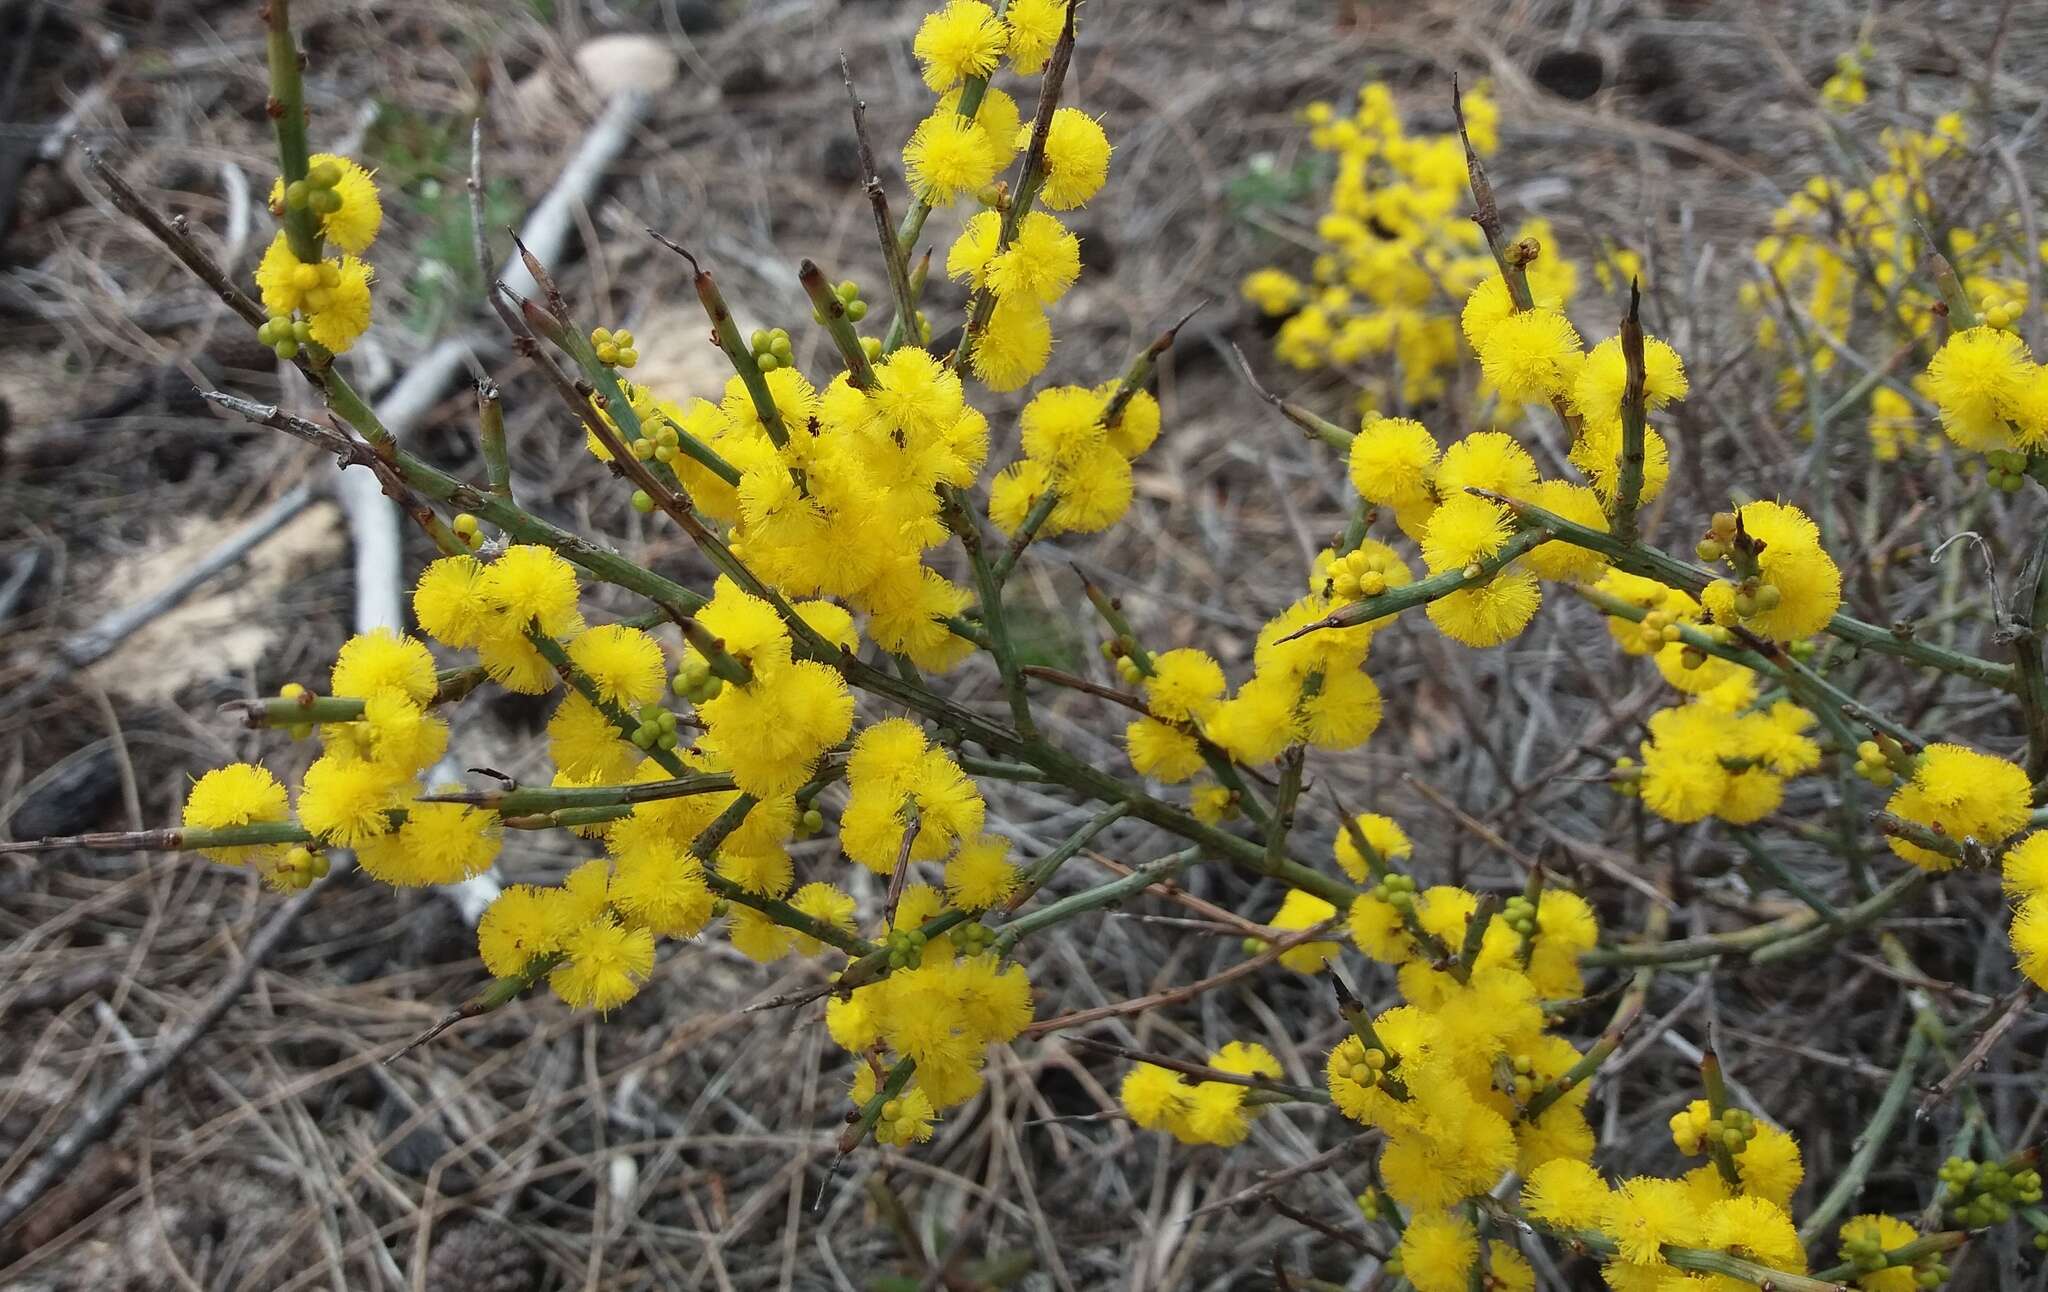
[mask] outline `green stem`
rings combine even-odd
[[[1951,264],[1930,235],[1923,228],[1922,232],[1927,238],[1929,249],[1925,263],[1930,272],[1946,310],[1951,329],[1959,330],[1973,328],[1982,323],[1974,306]]]
[[[704,875],[708,888],[728,901],[751,908],[767,916],[777,924],[809,936],[854,958],[866,956],[877,950],[875,944],[836,927],[822,922],[779,899],[764,897],[742,888],[708,868]]]
[[[1089,821],[1020,875],[1016,891],[1006,905],[1006,909],[1013,911],[1019,908],[1046,884],[1064,864],[1075,856],[1102,831],[1129,814],[1129,805],[1119,803],[1110,806]]]
[[[1579,1085],[1592,1078],[1619,1046],[1626,1033],[1643,1011],[1655,970],[1647,965],[1636,971],[1628,989],[1623,995],[1601,1036],[1567,1071],[1535,1093],[1519,1113],[1520,1120],[1533,1123]]]
[[[1008,546],[992,567],[992,575],[998,586],[1004,584],[1024,551],[1034,539],[1060,501],[1060,496],[1056,488],[1048,486],[1034,502],[1012,537]]]
[[[513,501],[508,450],[500,392],[495,382],[485,380],[478,383],[479,425],[481,452],[485,463],[488,486],[492,493],[508,503]]]
[[[305,180],[310,167],[300,50],[290,27],[289,0],[266,0],[269,95],[266,111],[273,123],[284,186]],[[292,254],[301,262],[314,263],[321,259],[322,241],[317,216],[308,205],[285,203],[283,225]]]
[[[752,348],[741,336],[732,313],[709,271],[702,268],[691,254],[674,242],[650,230],[650,234],[663,244],[684,257],[692,265],[694,290],[713,327],[714,339],[740,378],[771,441],[779,448],[786,446],[788,435]]]
[[[267,697],[259,700],[236,702],[232,706],[250,727],[292,727],[316,724],[354,722],[362,717],[366,701],[352,697],[321,696],[306,692],[296,697]],[[479,665],[442,671],[437,674],[437,690],[429,702],[430,706],[454,703],[466,697],[487,679],[487,674]]]
[[[1558,539],[1605,556],[1618,569],[1637,574],[1697,596],[1715,576],[1645,544],[1623,542],[1614,536],[1570,521],[1537,506],[1486,490],[1472,489],[1474,493],[1510,509],[1526,523]],[[1978,681],[2011,692],[2018,685],[2012,667],[1915,640],[1904,630],[1887,630],[1844,614],[1835,614],[1825,630],[1842,641],[1871,652],[1890,655]],[[1346,626],[1381,616],[1373,615],[1366,619],[1348,619],[1328,626]],[[1406,593],[1422,584],[1412,584],[1396,591]],[[1384,601],[1395,592],[1373,600]]]
[[[1472,915],[1468,918],[1463,941],[1456,958],[1451,967],[1451,973],[1460,983],[1468,983],[1477,964],[1486,930],[1502,905],[1498,894],[1487,893],[1481,895]]]
[[[1719,1122],[1729,1107],[1726,1082],[1717,1054],[1710,1049],[1703,1056],[1699,1065],[1702,1083],[1706,1094],[1710,1117],[1715,1122]],[[1725,1142],[1717,1137],[1707,1143],[1708,1154],[1722,1180],[1734,1191],[1739,1191],[1742,1183],[1733,1155]]]
[[[1080,0],[1068,0],[1062,33],[1041,77],[1039,101],[1017,183],[1002,217],[995,255],[1007,251],[1035,201],[1044,179],[1046,146],[1053,118],[1071,62],[1075,43],[1075,22]],[[949,364],[957,373],[965,367],[974,345],[988,324],[997,302],[993,291],[983,290],[973,295],[961,337]]]
[[[1196,846],[1134,869],[1128,874],[1110,882],[1058,900],[1028,914],[1008,921],[1001,926],[992,948],[999,957],[1006,956],[1022,938],[1086,912],[1117,904],[1155,884],[1172,878],[1196,860],[1203,850]]]
[[[940,485],[948,522],[967,554],[980,603],[980,612],[1016,729],[1028,741],[1036,736],[1036,725],[1014,644],[1008,629],[1001,588],[986,557],[981,520],[965,493],[953,485]]]
[[[1873,1114],[1856,1141],[1851,1159],[1801,1224],[1799,1233],[1802,1243],[1811,1246],[1834,1225],[1857,1199],[1867,1178],[1913,1090],[1916,1073],[1929,1046],[1929,1037],[1917,1026],[1909,1031],[1900,1060]]]
[[[1279,640],[1285,642],[1322,630],[1354,627],[1388,617],[1414,607],[1427,604],[1464,588],[1483,585],[1515,560],[1550,537],[1539,521],[1510,537],[1496,553],[1469,566],[1448,570],[1375,596],[1354,601]]]
[[[1340,452],[1348,453],[1354,435],[1299,404],[1285,399],[1269,390],[1260,382],[1243,352],[1233,344],[1232,349],[1244,379],[1256,395],[1302,431],[1310,442],[1320,442]]]
[[[1801,880],[1783,863],[1773,856],[1750,829],[1736,828],[1730,832],[1753,863],[1777,886],[1794,895],[1826,923],[1838,926],[1842,920],[1841,912],[1810,885]]]
[[[1843,1292],[1843,1285],[1825,1276],[1811,1277],[1770,1267],[1722,1252],[1667,1244],[1660,1249],[1666,1263],[1686,1272],[1727,1276],[1775,1292]],[[1610,1259],[1619,1253],[1618,1243],[1596,1231],[1560,1230],[1531,1219],[1529,1223],[1603,1259]]]
[[[1952,1251],[1962,1246],[1971,1236],[1963,1231],[1943,1231],[1925,1235],[1896,1249],[1887,1250],[1884,1254],[1886,1261],[1884,1268],[1898,1268],[1916,1265],[1924,1258]],[[1818,1272],[1813,1278],[1820,1280],[1819,1287],[1839,1292],[1839,1280],[1855,1279],[1869,1272],[1847,1261]],[[1778,1284],[1795,1292],[1813,1282],[1809,1280],[1801,1285]]]
[[[588,675],[576,667],[560,644],[535,624],[528,627],[526,637],[566,683],[600,711],[614,726],[621,738],[631,743],[640,724],[615,703],[602,695]],[[680,778],[688,775],[686,767],[674,753],[657,745],[643,748],[643,752],[673,777]]]
[[[873,1130],[886,1104],[898,1096],[909,1083],[915,1069],[914,1061],[906,1057],[896,1063],[875,1093],[862,1108],[859,1118],[842,1133],[837,1144],[837,1152],[842,1157],[856,1150]]]
[[[508,815],[524,815],[554,811],[563,808],[606,807],[733,791],[736,787],[728,773],[706,773],[680,776],[672,779],[619,785],[576,787],[522,787],[512,789],[423,795],[417,801],[432,803],[457,803],[486,808]]]
[[[874,373],[854,326],[846,312],[846,306],[816,263],[806,257],[801,263],[799,272],[800,282],[813,306],[815,317],[821,320],[840,355],[854,389],[865,391],[874,386]]]
[[[613,368],[599,361],[585,334],[574,320],[565,319],[557,343],[571,358],[603,398],[605,412],[619,429],[619,437],[629,457],[631,443],[645,435],[643,426],[626,390]],[[736,486],[740,483],[740,472],[714,450],[680,426],[672,423],[678,450],[704,466],[726,484]],[[779,420],[771,424],[764,414],[763,422],[773,440],[781,430]],[[774,408],[771,400],[767,403],[771,416]]]
[[[1866,926],[1925,886],[1929,873],[1914,868],[1862,902],[1842,912],[1838,924],[1825,924],[1814,912],[1801,912],[1776,920],[1725,933],[1621,947],[1596,948],[1580,955],[1581,967],[1693,964],[1728,955],[1747,956],[1753,963],[1766,964],[1800,954]]]
[[[1306,749],[1298,744],[1283,754],[1281,777],[1268,825],[1265,861],[1268,867],[1278,866],[1285,859],[1287,839],[1293,824],[1295,805],[1299,795]]]

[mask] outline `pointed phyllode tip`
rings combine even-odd
[[[1180,330],[1184,327],[1199,313],[1213,303],[1213,297],[1203,297],[1164,333],[1161,339],[1165,346],[1171,346]]]
[[[693,254],[679,243],[651,227],[646,227],[644,231],[652,238],[671,251],[683,257],[691,266],[694,272],[701,275],[705,272]]]

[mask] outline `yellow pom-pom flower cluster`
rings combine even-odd
[[[1244,1142],[1259,1111],[1259,1105],[1248,1101],[1251,1087],[1233,1082],[1195,1078],[1153,1064],[1140,1063],[1127,1072],[1119,1092],[1125,1111],[1139,1127],[1167,1132],[1181,1143],[1230,1147]],[[1261,1044],[1232,1041],[1212,1053],[1203,1066],[1232,1076],[1278,1078],[1283,1073],[1277,1058]]]
[[[259,338],[282,359],[295,359],[303,349],[316,360],[347,351],[370,325],[372,271],[360,257],[375,239],[382,223],[382,205],[372,175],[353,159],[319,153],[310,158],[306,176],[288,184],[281,178],[273,183],[269,209],[282,220],[290,214],[309,215],[311,227],[342,254],[322,257],[302,239],[295,242],[289,230],[278,231],[254,273],[262,304],[270,317],[258,330]]]
[[[1319,250],[1305,279],[1277,267],[1259,268],[1242,282],[1241,293],[1263,313],[1282,318],[1275,351],[1283,361],[1302,370],[1334,368],[1361,382],[1362,407],[1427,402],[1444,394],[1458,360],[1458,321],[1442,302],[1462,300],[1493,273],[1494,264],[1478,231],[1464,214],[1467,175],[1461,142],[1455,132],[1423,133],[1408,128],[1386,84],[1364,85],[1348,115],[1331,102],[1312,102],[1302,113],[1311,146],[1331,159],[1332,171],[1324,210],[1314,225]],[[1547,251],[1529,267],[1533,289],[1546,304],[1562,304],[1576,289],[1577,269],[1556,256],[1547,224],[1533,220],[1513,234],[1545,244]],[[1462,105],[1474,148],[1490,157],[1498,143],[1498,109],[1484,86],[1466,92]]]
[[[1900,785],[1885,806],[1889,813],[1959,843],[1966,842],[1993,849],[2025,828],[2033,795],[2025,771],[2011,762],[1952,743],[1929,744],[1913,761],[1910,778]],[[1888,841],[1894,852],[1926,870],[1945,870],[1957,864],[1957,857],[1893,836]]]

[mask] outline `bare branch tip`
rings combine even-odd
[[[1276,407],[1280,406],[1282,401],[1260,383],[1247,357],[1235,341],[1231,341],[1230,348],[1237,361],[1242,376],[1257,396],[1263,401]]]

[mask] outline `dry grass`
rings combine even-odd
[[[1119,1065],[1047,1037],[991,1058],[988,1090],[916,1154],[864,1154],[827,1176],[848,1067],[812,1020],[740,1015],[745,1003],[815,980],[809,965],[754,966],[715,940],[667,954],[649,991],[603,1026],[540,998],[513,1006],[385,1067],[381,1059],[477,982],[468,933],[448,903],[351,880],[326,893],[244,999],[26,1224],[0,1236],[0,1288],[864,1288],[892,1269],[934,1288],[975,1260],[1029,1259],[1031,1287],[1264,1287],[1273,1260],[1343,1281],[1356,1255],[1268,1208],[1198,1210],[1345,1138],[1340,1119],[1311,1107],[1273,1108],[1238,1152],[1186,1151],[1134,1131],[1114,1114]],[[2041,505],[1974,494],[1940,462],[1876,470],[1850,428],[1824,463],[1787,432],[1732,300],[1769,207],[1832,154],[1809,109],[1811,87],[1854,33],[1860,5],[1513,0],[1363,6],[1360,26],[1337,28],[1326,5],[1276,0],[1093,0],[1078,69],[1078,102],[1110,120],[1119,180],[1077,226],[1108,267],[1069,298],[1053,377],[1095,381],[1200,297],[1217,297],[1160,373],[1169,432],[1140,466],[1138,509],[1109,543],[1046,543],[1016,590],[1048,648],[1097,670],[1068,559],[1121,594],[1148,641],[1203,644],[1233,665],[1345,515],[1341,472],[1255,402],[1221,355],[1233,339],[1274,374],[1233,286],[1312,212],[1234,216],[1227,190],[1259,152],[1292,159],[1294,107],[1386,76],[1423,121],[1444,119],[1446,72],[1490,73],[1502,87],[1509,144],[1494,170],[1506,206],[1550,216],[1575,250],[1611,237],[1649,256],[1650,325],[1685,352],[1699,391],[1675,428],[1680,480],[1648,523],[1670,543],[1734,489],[1801,497],[1815,469],[1832,472],[1853,607],[1997,655],[1987,565],[2009,589]],[[373,140],[452,185],[465,158],[435,142],[491,77],[491,172],[533,201],[594,113],[567,60],[586,37],[620,26],[674,34],[686,69],[583,226],[585,255],[564,274],[585,318],[630,321],[676,394],[718,381],[676,263],[640,233],[652,225],[707,253],[731,298],[801,334],[794,259],[872,278],[866,207],[851,184],[817,177],[851,142],[832,55],[847,49],[881,139],[901,138],[924,99],[907,51],[919,4],[763,2],[701,31],[702,2],[612,6],[306,2],[317,140],[364,131],[370,102],[397,105]],[[260,394],[275,381],[216,308],[111,212],[66,160],[30,172],[0,285],[0,392],[12,413],[0,483],[0,576],[36,553],[27,595],[0,616],[0,687],[18,688],[152,553],[330,468],[290,442],[211,417],[183,393],[196,373]],[[1373,657],[1388,719],[1366,752],[1315,762],[1302,836],[1330,837],[1333,790],[1409,822],[1426,878],[1506,888],[1536,856],[1594,896],[1618,937],[1641,925],[1646,901],[1610,871],[1657,877],[1679,895],[1672,936],[1736,927],[1789,909],[1721,831],[1647,823],[1592,777],[1633,744],[1662,687],[1646,668],[1620,667],[1590,611],[1565,603],[1505,650],[1470,653],[1419,625],[1389,630]],[[275,904],[247,877],[191,859],[64,857],[0,864],[0,1186],[160,1037],[196,1012]],[[74,677],[0,720],[0,818],[24,834],[171,820],[188,774],[258,748],[214,714],[219,701],[320,677],[349,617],[346,558],[314,551],[287,570],[268,605],[226,608],[276,627],[255,667],[220,668],[213,619],[119,670]],[[1824,961],[1665,975],[1594,1105],[1612,1169],[1671,1166],[1663,1120],[1695,1090],[1698,1047],[1711,1042],[1759,1109],[1804,1136],[1810,1179],[1837,1170],[1896,1060],[1909,1017],[1898,975],[1863,934]],[[64,34],[27,78],[16,120],[76,119],[134,177],[245,265],[259,246],[264,157],[254,5],[168,5],[151,20],[116,4],[49,8]],[[1196,902],[1262,917],[1278,895],[1204,868],[1178,904],[1152,898],[1034,950],[1041,1019],[1199,980],[1241,961],[1241,930]],[[2017,21],[1986,79],[1997,6],[1887,5],[1877,38],[1920,102],[1963,104],[1989,83],[1997,128],[2039,149],[2048,28]],[[1194,1057],[1225,1038],[1261,1039],[1305,1082],[1340,1029],[1316,985],[1268,970],[1174,1008],[1094,1026],[1104,1039]],[[680,540],[635,516],[515,362],[491,363],[508,387],[520,494],[545,515],[611,535],[632,555],[703,575]],[[2013,980],[1992,884],[1950,883],[1889,924],[1933,980],[1915,983],[1961,1034]],[[1846,669],[1915,730],[2015,749],[2014,713],[1975,690],[1868,659]],[[2043,1017],[2027,1012],[1973,1085],[2007,1145],[2038,1138]],[[1953,1104],[1897,1132],[1864,1202],[1913,1211],[1959,1123]],[[533,707],[473,699],[458,713],[458,756],[520,773],[543,756]],[[1006,785],[993,814],[1027,854],[1046,850],[1089,815],[1064,799]],[[1600,49],[1623,83],[1577,105],[1535,87],[1528,70],[1553,46]],[[1345,1228],[1363,1173],[1354,1159],[1288,1181],[1286,1205]],[[1118,762],[1116,714],[1067,694],[1050,700],[1049,731],[1098,762]],[[413,189],[378,251],[387,284],[451,269],[403,260],[447,213]],[[452,396],[417,438],[427,456],[476,473],[465,395]],[[1839,862],[1766,823],[1763,846],[1833,898],[1850,892]],[[2020,1286],[2013,1242],[1976,1244],[1956,1286]],[[524,834],[504,861],[511,878],[559,873],[575,842]],[[1097,840],[1102,858],[1142,862],[1162,845],[1122,825]],[[1837,789],[1816,779],[1796,790],[1782,819],[1824,819]],[[415,338],[375,337],[364,369],[402,366]],[[1987,162],[1958,185],[2003,201]],[[449,297],[443,333],[481,322]],[[968,671],[967,693],[992,699],[993,675]],[[799,866],[838,870],[821,844]],[[1983,541],[1927,555],[1964,529]]]

